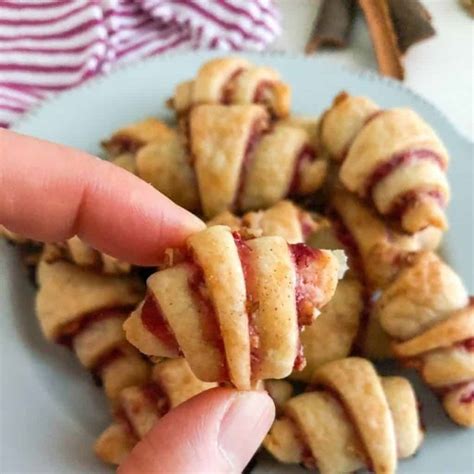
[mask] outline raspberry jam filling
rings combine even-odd
[[[473,403],[474,401],[474,390],[471,390],[471,391],[467,393],[462,395],[460,399],[459,398],[460,403],[467,404]]]
[[[294,435],[301,447],[301,464],[306,468],[310,470],[316,470],[318,466],[317,465],[317,461],[313,454],[307,441],[304,434],[303,430],[300,429],[298,424],[292,417],[288,415],[287,419],[293,427],[293,431]]]
[[[199,313],[201,318],[200,324],[203,337],[209,344],[217,348],[221,356],[221,368],[219,377],[221,381],[225,381],[229,379],[229,374],[224,343],[217,315],[207,287],[203,270],[199,263],[192,255],[188,255],[187,259],[187,263],[190,267],[190,275],[188,281],[188,286],[199,309]]]
[[[445,169],[445,165],[440,156],[431,150],[425,149],[417,149],[413,150],[407,150],[398,154],[394,154],[391,158],[375,167],[375,168],[369,176],[366,181],[365,196],[372,197],[374,188],[384,179],[401,166],[410,164],[417,161],[424,160],[429,160],[435,162],[441,169]]]
[[[170,404],[169,399],[167,395],[157,382],[149,382],[141,387],[142,392],[145,396],[157,409],[158,413],[160,417],[164,416],[170,409]]]
[[[315,161],[317,154],[313,147],[312,148],[309,144],[305,144],[298,154],[295,161],[294,167],[293,174],[290,184],[288,194],[297,194],[300,188],[301,183],[301,179],[303,168],[306,163],[311,163]]]
[[[300,371],[304,369],[306,365],[306,360],[304,356],[304,352],[303,347],[300,340],[298,340],[298,344],[297,353],[294,361],[293,368],[294,371]]]
[[[57,343],[70,347],[72,346],[72,340],[87,328],[92,325],[100,321],[111,318],[120,318],[125,319],[133,308],[132,306],[120,306],[122,307],[106,308],[86,314],[79,318],[64,325],[61,329],[59,337],[57,339]]]
[[[474,352],[474,337],[472,337],[460,342],[457,344],[458,346],[463,348],[467,351],[470,352]]]
[[[272,95],[272,91],[274,82],[269,80],[261,80],[258,84],[255,90],[253,101],[254,103],[263,104],[269,104],[271,100]]]
[[[141,320],[146,329],[154,335],[167,348],[174,352],[181,353],[181,351],[174,334],[167,321],[157,299],[149,292],[146,297],[141,309]]]
[[[403,215],[410,209],[414,207],[417,203],[426,199],[430,199],[438,203],[441,208],[445,207],[445,198],[439,190],[415,190],[417,189],[408,191],[397,197],[387,214],[388,216],[397,220],[400,220]]]
[[[113,138],[107,142],[105,142],[107,147],[110,148],[113,153],[117,154],[126,152],[135,153],[139,148],[143,146],[144,142],[135,137],[130,136],[126,135],[120,135]]]
[[[330,214],[331,221],[337,239],[345,249],[349,259],[349,265],[358,275],[365,287],[367,278],[366,278],[363,261],[358,244],[354,236],[338,213],[331,209]]]
[[[305,325],[310,325],[313,321],[314,310],[318,305],[322,297],[320,286],[318,279],[318,262],[322,255],[320,250],[311,248],[301,242],[296,244],[289,244],[289,248],[295,265],[296,275],[296,282],[295,291],[298,319],[298,324],[300,328]]]
[[[255,323],[255,319],[258,309],[258,296],[254,290],[256,287],[254,281],[254,277],[250,263],[251,248],[247,245],[241,235],[237,232],[232,233],[239,257],[244,277],[246,289],[246,312],[248,317],[248,321],[250,348],[251,373],[254,373],[258,365],[262,361],[262,356],[259,350],[260,346],[260,342],[259,333]]]
[[[234,82],[238,77],[244,70],[244,68],[239,68],[233,72],[228,79],[223,87],[222,92],[221,98],[220,102],[225,105],[231,104],[233,99],[233,94],[235,85]]]
[[[105,353],[101,355],[98,359],[94,364],[93,368],[91,370],[93,376],[100,378],[103,371],[111,364],[120,358],[125,356],[125,355],[121,348],[116,347]]]

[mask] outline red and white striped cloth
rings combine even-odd
[[[219,48],[229,50],[262,50],[280,33],[280,25],[278,11],[271,0],[16,0],[0,1],[0,126],[7,127],[32,106],[52,93],[73,87],[100,73],[106,72],[115,65],[140,58],[148,57],[183,46],[194,48]]]

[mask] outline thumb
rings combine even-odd
[[[217,388],[203,393],[184,403],[164,416],[134,449],[118,470],[118,474],[155,473],[200,473],[241,472],[255,453],[272,424],[275,413],[273,402],[265,392],[239,392],[233,389]]]

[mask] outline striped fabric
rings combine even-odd
[[[174,48],[218,48],[226,50],[263,50],[280,32],[278,12],[271,0],[20,0],[0,1],[0,126],[7,127],[32,106],[52,93],[73,87],[96,75],[110,70],[113,66],[137,59],[156,55]]]

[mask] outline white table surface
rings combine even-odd
[[[423,0],[424,5],[430,10],[437,35],[410,48],[404,58],[406,74],[404,84],[435,105],[444,113],[464,136],[474,142],[474,19],[465,13],[457,0]],[[283,33],[273,46],[276,51],[303,52],[317,13],[320,0],[275,0],[281,9],[283,20]],[[358,13],[348,49],[339,50],[321,50],[317,55],[326,57],[330,56],[345,66],[353,68],[377,70],[377,66],[368,32],[362,15]]]

